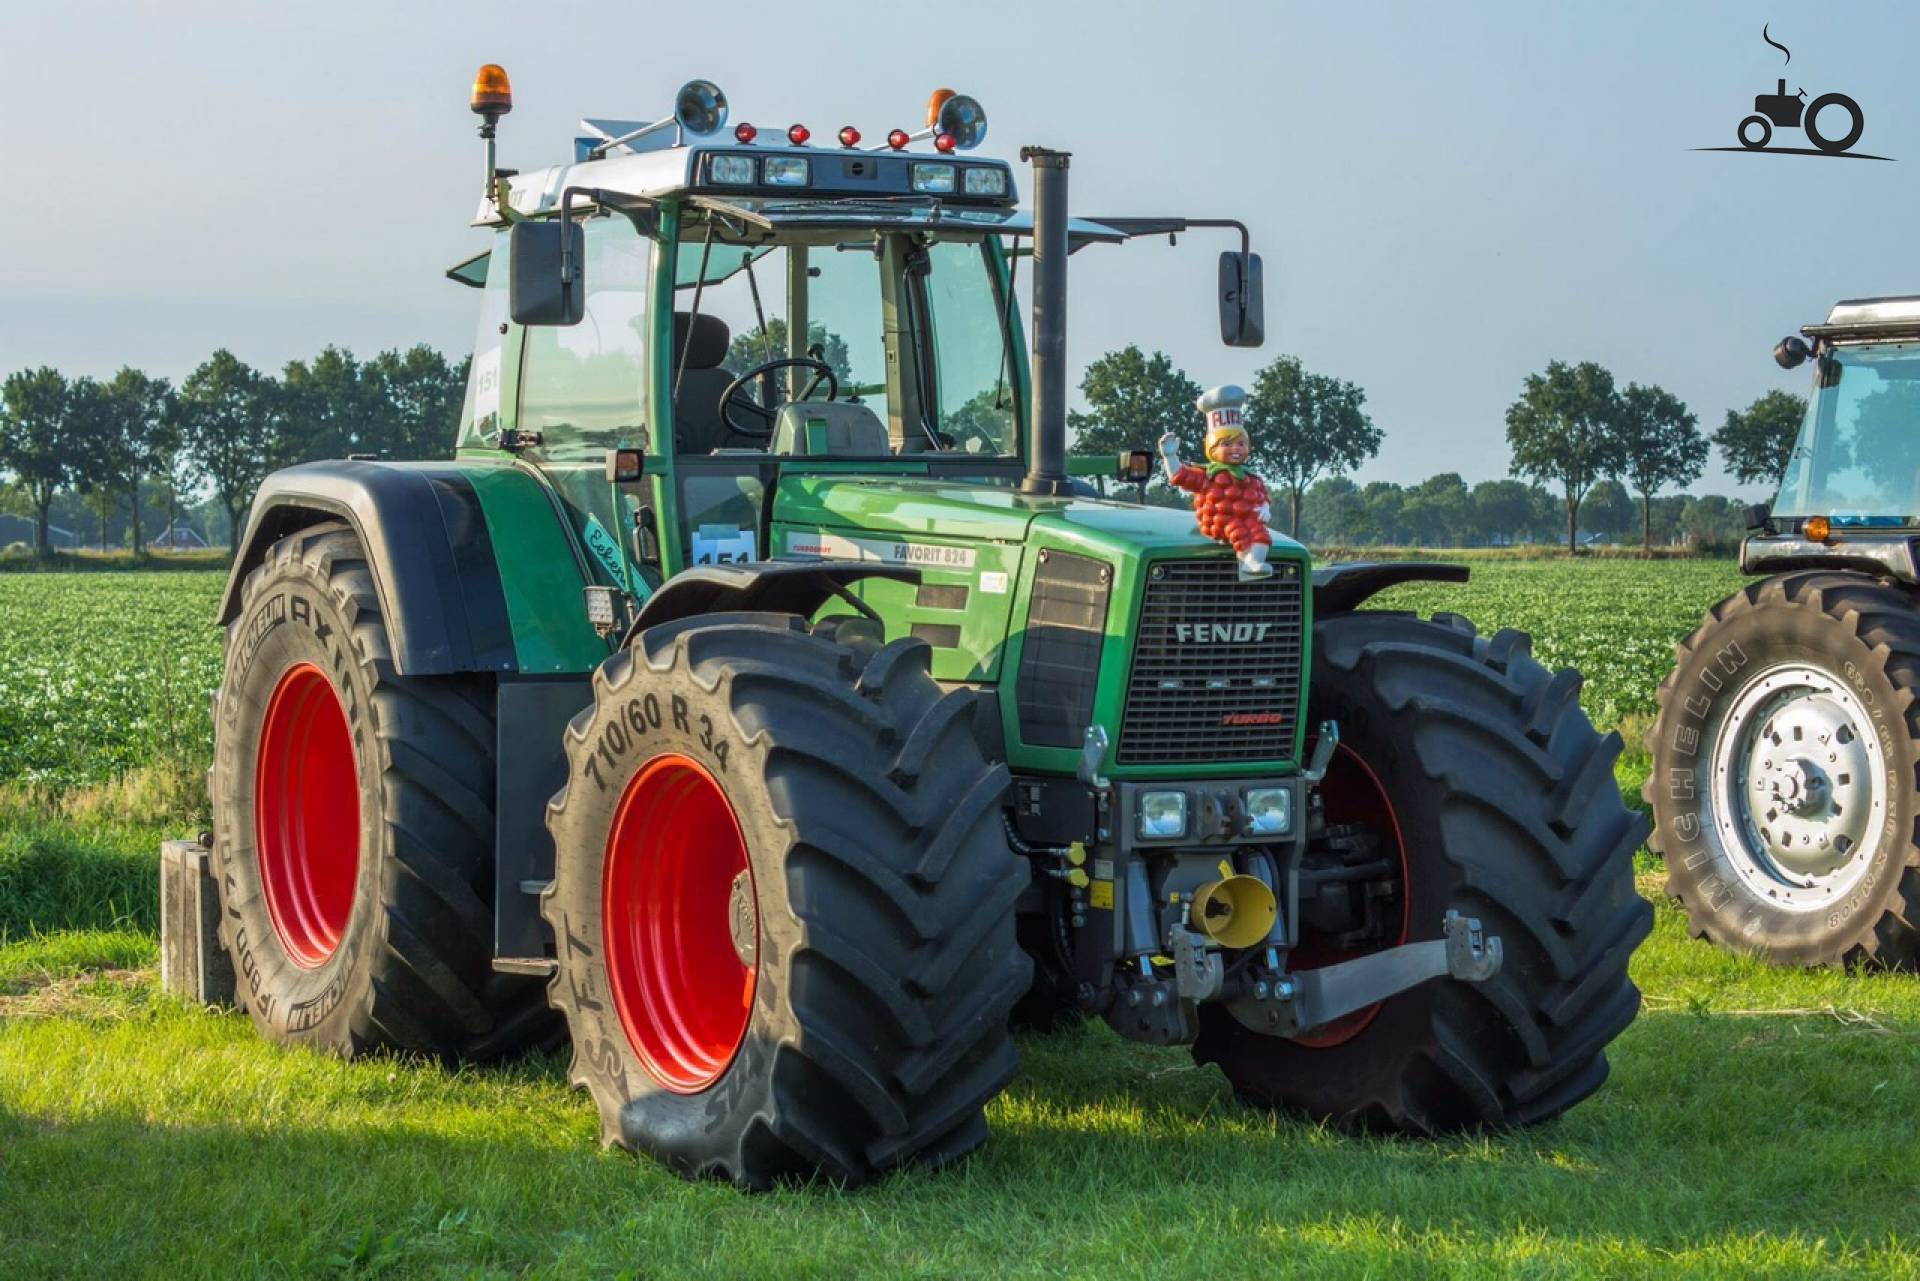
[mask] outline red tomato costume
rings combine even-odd
[[[1215,462],[1205,467],[1187,463],[1170,477],[1170,484],[1194,494],[1194,509],[1203,535],[1227,543],[1239,554],[1255,544],[1271,545],[1272,539],[1267,527],[1257,513],[1270,502],[1267,488],[1261,479],[1244,468]]]
[[[1162,436],[1159,446],[1167,481],[1173,486],[1192,493],[1200,533],[1232,547],[1240,564],[1242,580],[1269,576],[1273,571],[1265,561],[1273,539],[1265,523],[1270,515],[1270,495],[1263,481],[1244,466],[1252,446],[1241,413],[1247,394],[1235,385],[1212,388],[1198,399],[1197,408],[1206,415],[1208,427],[1204,443],[1208,464],[1180,464],[1177,455],[1177,434],[1171,433]]]

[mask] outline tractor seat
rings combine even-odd
[[[887,430],[867,405],[840,401],[801,401],[784,404],[777,414],[769,453],[782,456],[846,457],[864,458],[888,456],[891,452]]]
[[[732,339],[728,325],[717,316],[676,311],[673,317],[673,374],[676,384],[673,407],[674,430],[678,453],[705,455],[717,449],[746,447],[758,450],[764,447],[763,439],[735,433],[720,415],[719,400],[734,375],[722,367]]]

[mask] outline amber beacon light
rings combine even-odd
[[[489,124],[512,110],[511,84],[506,70],[497,64],[485,64],[478,69],[473,84],[470,99],[470,109],[476,114],[483,116]]]
[[[470,96],[470,109],[483,119],[478,131],[485,148],[485,184],[483,189],[489,199],[499,198],[496,192],[496,126],[500,118],[512,110],[511,85],[505,69],[497,64],[483,64],[476,73]]]

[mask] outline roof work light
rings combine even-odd
[[[936,129],[938,135],[951,135],[955,148],[970,151],[984,140],[987,130],[986,114],[980,103],[970,96],[941,89],[929,103],[929,127]]]
[[[676,96],[674,119],[686,133],[701,136],[712,134],[724,126],[728,113],[728,103],[725,95],[713,82],[702,79],[695,79],[684,84]]]
[[[612,122],[582,121],[585,126],[598,132],[602,140],[590,149],[586,158],[592,160],[603,159],[616,148],[625,147],[631,150],[631,144],[639,139],[671,127],[677,127],[681,136],[703,137],[716,133],[725,126],[728,116],[728,103],[725,93],[710,80],[694,79],[683,84],[676,94],[673,115],[614,134]]]
[[[945,154],[972,149],[984,140],[987,130],[986,112],[977,99],[948,88],[934,90],[928,101],[925,127],[910,134],[900,128],[889,131],[884,145],[895,151],[903,150],[912,142],[932,139],[937,150]]]

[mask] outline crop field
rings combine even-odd
[[[995,1137],[959,1169],[909,1173],[855,1194],[814,1185],[748,1198],[716,1185],[693,1186],[597,1143],[592,1104],[566,1087],[564,1057],[538,1056],[484,1070],[394,1057],[349,1063],[264,1045],[244,1015],[195,1009],[162,996],[155,981],[155,843],[203,827],[209,692],[218,681],[217,573],[0,575],[0,1276],[661,1276],[1541,1277],[1669,1275],[1914,1277],[1920,1260],[1920,978],[1783,972],[1695,943],[1666,904],[1634,964],[1644,1012],[1612,1049],[1613,1077],[1594,1099],[1538,1130],[1428,1142],[1354,1137],[1238,1105],[1215,1070],[1196,1068],[1183,1049],[1135,1046],[1094,1025],[1023,1038],[1024,1071],[988,1114]],[[1589,714],[1638,740],[1676,640],[1742,579],[1726,561],[1485,561],[1469,585],[1397,588],[1391,603],[1531,631],[1542,660],[1582,667]],[[1635,801],[1646,760],[1633,741],[1619,773]],[[1640,888],[1657,901],[1660,875],[1642,853]]]
[[[196,571],[176,573],[0,574],[0,782],[70,785],[98,782],[162,760],[188,763],[208,756],[211,729],[209,697],[220,678],[219,634],[212,624],[225,572]]]

